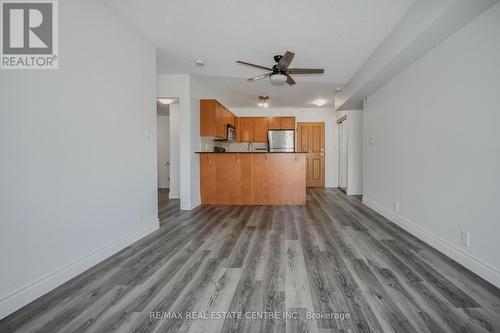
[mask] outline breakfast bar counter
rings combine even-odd
[[[199,152],[201,201],[203,205],[306,205],[306,166],[304,153],[254,152],[224,152],[220,153],[206,152]]]

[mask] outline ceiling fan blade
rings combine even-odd
[[[288,68],[287,73],[290,74],[322,74],[324,73],[324,69],[303,68],[302,68]]]
[[[237,61],[237,63],[250,66],[266,70],[271,71],[274,69],[270,68],[254,64],[242,61]]]
[[[287,51],[283,56],[278,63],[277,67],[283,70],[286,70],[292,61],[294,57],[295,54],[293,52]]]
[[[253,81],[262,79],[271,76],[269,75],[273,73],[272,72],[268,72],[270,73],[266,73],[252,78],[247,79],[247,81]]]
[[[289,75],[287,75],[287,83],[290,85],[295,85],[296,83],[294,79]]]

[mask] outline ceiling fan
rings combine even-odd
[[[270,72],[248,79],[248,81],[253,81],[268,77],[269,77],[272,83],[278,85],[284,84],[285,82],[291,85],[295,85],[296,83],[294,79],[289,74],[323,74],[325,69],[301,68],[289,68],[289,64],[290,65],[295,55],[293,52],[288,51],[283,55],[275,55],[274,60],[277,64],[273,65],[272,68],[267,67],[254,64],[242,61],[237,61],[237,63],[250,66],[266,70]]]

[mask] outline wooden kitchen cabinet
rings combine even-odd
[[[216,126],[215,137],[220,138],[226,138],[226,136],[227,116],[225,108],[220,104],[216,102],[216,115],[215,119]]]
[[[284,204],[304,204],[306,200],[306,193],[304,190],[306,186],[305,167],[305,156],[302,154],[254,154],[253,163],[253,203],[257,205],[266,205],[273,204],[277,205]]]
[[[216,198],[215,200],[218,205],[247,205],[252,204],[252,154],[239,154],[235,153],[227,154],[221,153],[223,154],[213,154],[216,162],[215,190]]]
[[[201,201],[202,205],[304,205],[306,201],[306,175],[305,154],[300,153],[199,153],[200,167],[200,181]]]
[[[267,117],[253,117],[254,121],[254,142],[264,143],[267,142],[268,122],[268,121]]]
[[[295,117],[268,117],[268,128],[271,129],[278,129],[276,130],[283,129],[295,129]]]
[[[200,136],[205,137],[215,137],[221,139],[226,139],[227,133],[227,125],[230,124],[234,126],[234,115],[225,107],[221,103],[216,100],[212,99],[205,100],[200,100]]]
[[[200,100],[200,136],[215,136],[216,128],[216,100]]]
[[[274,160],[271,158],[270,154],[262,153],[264,154],[255,155],[253,159],[253,185],[254,191],[253,196],[254,200],[254,204],[259,205],[267,203],[272,205],[275,201],[274,188],[274,180],[275,174],[272,170],[272,164]]]
[[[200,163],[200,178],[201,198],[201,202],[208,205],[213,205],[217,204],[216,197],[217,199],[216,190],[216,160],[215,162],[216,155],[210,154],[202,154],[199,159]]]
[[[285,129],[294,130],[296,121],[295,122],[295,117],[280,117],[280,123],[281,129]]]
[[[210,100],[200,100],[200,136],[215,137],[221,139],[227,139],[227,124],[234,126],[236,130],[236,142],[248,142],[267,143],[267,133],[269,129],[295,129],[295,117],[286,117],[281,116],[277,117],[237,117],[220,103],[214,99]]]
[[[241,139],[240,142],[244,142],[255,141],[254,136],[255,132],[255,128],[254,127],[255,123],[253,117],[241,117],[240,120],[240,135]]]
[[[281,129],[281,117],[268,117],[268,129],[272,130]]]
[[[234,116],[234,123],[236,138],[236,142],[242,142],[241,139],[240,128],[241,130],[240,119],[241,118]]]

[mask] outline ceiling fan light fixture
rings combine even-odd
[[[287,84],[291,86],[295,86],[296,82],[291,75],[294,74],[323,74],[325,69],[319,68],[291,68],[289,67],[294,58],[295,54],[287,50],[284,55],[275,55],[273,60],[277,63],[271,67],[263,66],[239,60],[235,61],[239,64],[268,71],[266,73],[247,79],[247,81],[254,81],[269,77],[272,85],[281,86]]]
[[[267,96],[259,96],[259,98],[258,107],[262,107],[266,108],[269,107],[269,97]]]
[[[284,85],[287,81],[287,76],[280,73],[274,73],[270,75],[270,80],[272,84],[277,85]]]

